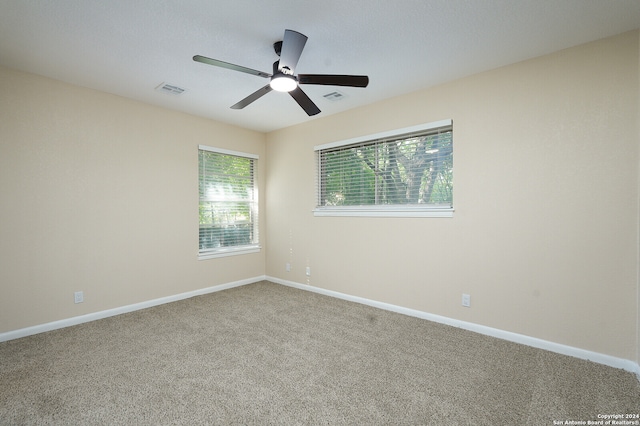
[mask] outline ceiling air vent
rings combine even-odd
[[[333,92],[323,95],[325,98],[331,101],[336,101],[343,100],[346,96],[341,92],[337,91],[333,91]]]
[[[173,95],[179,95],[185,92],[185,89],[178,86],[166,83],[161,83],[160,85],[156,87],[157,91]]]

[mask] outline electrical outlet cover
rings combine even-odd
[[[463,294],[462,297],[462,306],[466,307],[470,307],[470,295],[468,294]]]

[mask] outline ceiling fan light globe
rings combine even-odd
[[[270,85],[273,90],[281,92],[291,92],[297,87],[297,83],[294,77],[282,74],[280,75],[276,75],[271,78]]]

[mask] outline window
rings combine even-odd
[[[249,253],[259,251],[258,224],[258,203],[257,188],[255,179],[258,156],[202,146],[199,146],[199,258],[204,259],[235,254]]]
[[[368,216],[451,217],[453,210],[453,132],[451,119],[315,147],[318,172],[316,216]]]

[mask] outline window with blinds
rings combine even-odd
[[[432,216],[447,217],[453,215],[453,129],[451,120],[437,122],[320,146],[316,147],[317,165],[317,206],[314,212],[317,216],[327,215],[382,216]]]
[[[258,198],[256,180],[257,156],[203,146],[199,146],[199,259],[259,251],[258,216]]]

